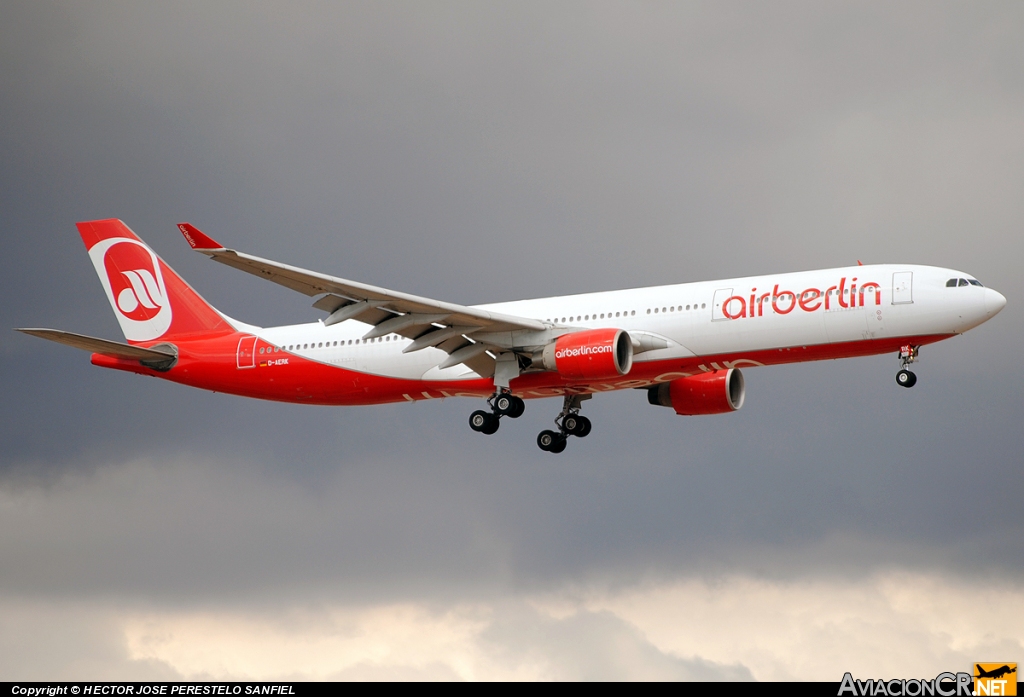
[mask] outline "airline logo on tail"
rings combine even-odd
[[[89,254],[126,339],[130,341],[146,341],[160,338],[171,326],[172,312],[159,260],[147,246],[138,241],[126,238],[109,238],[100,241],[89,250]]]

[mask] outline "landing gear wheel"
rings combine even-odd
[[[477,410],[472,413],[469,419],[469,424],[473,430],[488,435],[495,433],[498,429],[500,422],[497,416],[485,411]]]
[[[577,414],[570,414],[564,417],[561,425],[563,431],[567,434],[582,438],[590,433],[592,426],[590,421],[587,417]]]
[[[908,388],[912,387],[916,384],[917,380],[916,374],[906,369],[902,369],[896,375],[896,380],[897,384],[903,387]]]
[[[577,428],[572,434],[580,438],[586,437],[592,431],[592,424],[589,418],[582,416],[578,416],[579,423]]]
[[[516,405],[515,410],[509,413],[509,418],[518,418],[524,414],[525,410],[525,404],[524,400],[518,397],[514,398]]]
[[[501,416],[508,416],[511,418],[518,418],[525,410],[525,405],[522,399],[510,394],[499,394],[494,401],[494,408],[496,413]]]
[[[543,451],[558,453],[563,451],[566,446],[566,438],[563,434],[548,430],[544,430],[537,436],[537,444]]]

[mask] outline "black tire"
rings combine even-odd
[[[480,431],[486,435],[491,435],[498,431],[500,424],[500,418],[493,414],[487,414],[489,421],[487,425]]]
[[[539,433],[537,439],[537,444],[540,449],[549,452],[551,451],[553,446],[562,438],[560,434],[550,430],[544,430]]]
[[[903,369],[896,374],[896,383],[902,387],[909,388],[914,386],[917,380],[916,375],[911,371]]]
[[[549,452],[556,453],[561,453],[566,449],[567,445],[567,440],[565,436],[561,436],[549,450]]]
[[[472,413],[469,418],[469,422],[471,429],[477,432],[482,432],[488,423],[491,416],[491,414],[485,411],[477,410]]]
[[[561,425],[563,431],[568,434],[575,435],[577,431],[581,428],[583,418],[575,414],[569,414],[563,418]]]
[[[510,394],[500,394],[495,399],[493,404],[496,413],[503,416],[505,415],[509,415],[515,410],[516,398]]]
[[[524,414],[525,410],[525,404],[524,400],[518,397],[514,397],[515,409],[508,414],[510,418],[518,418]]]
[[[580,421],[580,425],[579,432],[573,434],[581,438],[588,436],[592,429],[592,424],[590,420],[584,416],[579,417]]]

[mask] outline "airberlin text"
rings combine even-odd
[[[569,347],[557,350],[555,354],[556,359],[596,354],[610,353],[614,350],[611,344],[592,346],[587,345],[576,347]]]
[[[837,697],[848,695],[855,697],[881,696],[894,697],[968,697],[972,695],[971,674],[964,672],[953,673],[945,671],[931,680],[921,679],[899,679],[885,680],[877,679],[857,680],[848,672],[844,674]]]
[[[838,284],[823,290],[816,288],[808,288],[798,293],[790,290],[780,289],[777,283],[770,292],[758,293],[757,288],[752,288],[749,296],[734,295],[722,302],[722,314],[729,319],[753,318],[763,316],[766,305],[770,302],[771,308],[776,314],[785,315],[797,308],[804,312],[826,311],[861,307],[873,300],[876,305],[881,305],[881,286],[874,282],[861,283],[858,287],[856,276],[849,280],[843,276]]]

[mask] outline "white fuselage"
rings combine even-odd
[[[668,345],[637,353],[634,364],[707,356],[732,355],[811,346],[840,345],[882,339],[945,336],[961,333],[987,320],[1001,309],[1006,299],[993,290],[977,285],[947,287],[949,279],[974,280],[972,276],[955,270],[915,265],[870,265],[496,303],[476,307],[540,320],[551,326],[551,337],[574,330],[606,327],[627,330],[634,338],[649,335]],[[377,375],[412,380],[447,381],[474,377],[463,364],[438,370],[446,354],[436,347],[403,354],[411,340],[396,334],[369,340],[361,338],[373,327],[353,320],[332,326],[316,323],[251,330],[266,342],[313,361]],[[763,361],[751,359],[747,365],[760,365]]]

